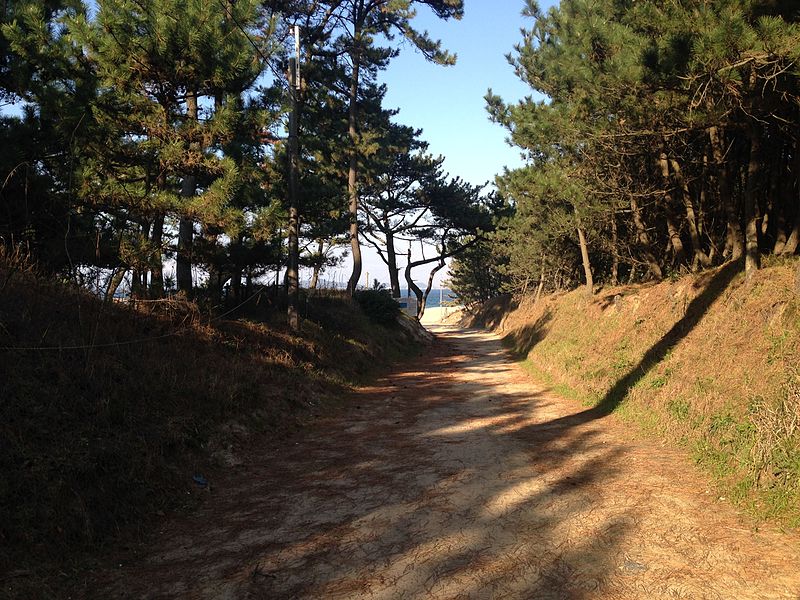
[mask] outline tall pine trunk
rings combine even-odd
[[[151,274],[150,279],[150,296],[153,298],[162,298],[164,294],[163,261],[162,247],[163,241],[163,231],[165,215],[162,212],[154,218],[151,236],[151,242],[157,254],[153,262],[150,270]]]
[[[651,248],[651,241],[647,232],[647,228],[635,197],[631,195],[630,200],[630,206],[636,232],[636,238],[642,249],[642,254],[648,267],[650,273],[655,280],[660,280],[664,277],[661,268]],[[635,272],[635,268],[632,268],[632,272]]]
[[[545,260],[545,255],[543,251],[541,261],[540,276],[538,285],[534,300],[534,306],[538,303],[544,288],[546,275]]]
[[[579,223],[577,230],[578,237],[586,285],[586,291],[589,295],[593,294],[593,278],[588,251],[588,247],[583,226],[582,228]]]
[[[309,289],[316,290],[319,280],[319,276],[321,271],[324,258],[323,254],[324,246],[324,240],[320,238],[317,242],[317,258],[313,265],[312,277],[309,285]]]
[[[793,215],[794,221],[792,230],[782,250],[782,255],[791,255],[795,253],[800,243],[800,141],[795,143],[794,152],[794,163],[793,167],[794,176],[792,184],[788,185],[793,195],[787,204],[794,204],[794,209],[791,214]]]
[[[612,252],[611,285],[614,286],[618,285],[619,264],[618,241],[618,230],[616,216],[616,211],[612,211],[611,216],[612,247]]]
[[[679,163],[674,159],[670,159],[669,162],[671,168],[678,188],[682,195],[683,202],[686,220],[688,226],[693,253],[693,271],[699,265],[703,267],[708,267],[711,263],[709,258],[702,249],[694,206],[688,184],[684,176]]]
[[[297,84],[298,68],[297,59],[293,57],[290,75],[291,110],[289,124],[289,212],[288,239],[287,282],[287,318],[290,329],[297,332],[300,328],[299,303],[299,233],[300,221],[298,203],[298,173],[299,165],[298,114],[298,96]]]
[[[108,302],[113,301],[117,291],[122,283],[127,272],[127,267],[121,266],[115,269],[110,276],[106,291],[105,300]]]
[[[442,258],[441,261],[430,271],[426,288],[422,296],[422,299],[418,308],[418,318],[421,319],[423,315],[427,304],[427,300],[432,289],[435,274],[445,266],[446,262]]]
[[[665,204],[666,221],[670,245],[672,249],[676,264],[682,264],[685,260],[685,252],[678,228],[675,223],[672,211],[672,206],[673,200],[671,191],[672,187],[670,182],[669,173],[669,166],[666,153],[661,153],[657,161],[665,187],[665,192],[664,196]]]

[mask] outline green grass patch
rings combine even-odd
[[[690,413],[690,405],[686,400],[680,399],[672,399],[667,404],[667,410],[677,421],[682,422],[688,420]]]

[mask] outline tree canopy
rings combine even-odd
[[[672,273],[701,269],[745,256],[747,273],[758,268],[761,254],[794,255],[798,246],[800,171],[799,99],[800,15],[793,3],[750,0],[656,2],[649,0],[565,0],[545,13],[531,0],[523,11],[530,21],[509,59],[519,78],[547,99],[537,102],[530,97],[510,103],[489,91],[486,97],[490,117],[508,131],[511,143],[526,152],[527,164],[498,176],[498,189],[515,214],[502,221],[487,247],[503,289],[519,291],[546,275],[550,287],[658,279]],[[481,277],[460,264],[455,285],[474,285]]]
[[[392,232],[414,240],[446,244],[435,232],[445,227],[448,241],[466,228],[446,226],[447,220],[461,218],[453,207],[450,216],[432,195],[446,189],[450,177],[440,169],[443,158],[430,156],[418,129],[396,123],[397,110],[384,107],[385,87],[378,84],[378,74],[399,51],[399,40],[407,41],[428,60],[447,66],[456,60],[440,43],[413,25],[418,7],[440,19],[459,19],[463,13],[462,0],[335,0],[313,3],[292,1],[100,0],[90,5],[77,0],[11,3],[1,14],[0,97],[23,108],[0,118],[3,211],[0,215],[2,244],[22,247],[48,270],[74,280],[110,298],[119,294],[157,299],[176,291],[216,303],[243,302],[270,270],[277,288],[280,274],[293,259],[313,270],[313,288],[325,269],[340,263],[346,243],[354,262],[350,292],[359,280],[361,234],[391,242]],[[290,95],[289,57],[293,54],[292,30],[301,28],[300,74]],[[390,251],[395,267],[388,268],[396,293],[400,293],[395,250]],[[451,202],[473,202],[469,195],[450,194]],[[293,221],[299,241],[291,244]]]

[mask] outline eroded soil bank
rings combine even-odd
[[[245,464],[212,483],[211,496],[197,515],[165,525],[154,545],[138,558],[119,559],[108,571],[90,575],[91,583],[74,590],[75,595],[133,598],[493,598],[800,598],[800,537],[767,529],[754,531],[679,452],[637,438],[629,426],[558,397],[526,375],[491,334],[437,326],[438,340],[429,354],[359,393],[350,410],[318,422],[313,428],[277,446],[255,449]]]

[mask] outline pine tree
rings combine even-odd
[[[590,274],[602,281],[661,277],[670,271],[697,270],[746,254],[746,271],[752,274],[763,252],[794,253],[800,241],[797,204],[798,108],[798,16],[788,3],[733,0],[711,3],[679,2],[668,3],[565,0],[544,14],[530,1],[525,12],[534,22],[509,58],[521,79],[549,98],[546,102],[522,101],[508,105],[489,91],[486,104],[493,119],[508,129],[512,143],[526,151],[530,165],[500,176],[499,186],[516,212],[501,232],[511,246],[500,253],[508,257],[508,275],[522,287],[539,268],[537,254],[514,246],[535,235],[545,256],[543,261],[574,283],[581,263],[587,282]],[[574,243],[565,236],[571,230]]]
[[[425,189],[442,177],[441,167],[444,157],[435,158],[426,153],[427,143],[418,138],[422,131],[389,122],[392,114],[387,114],[384,130],[377,133],[379,150],[366,161],[362,197],[362,207],[364,218],[362,229],[365,238],[376,250],[388,269],[391,293],[396,297],[400,297],[400,289],[397,242],[415,238],[419,231],[429,228],[426,217],[430,216],[430,207],[425,196]]]
[[[178,219],[177,285],[180,290],[191,292],[192,243],[195,223],[223,228],[233,239],[245,220],[241,212],[230,203],[241,182],[238,164],[218,151],[233,137],[232,127],[241,108],[240,94],[252,84],[264,68],[261,57],[243,31],[230,27],[230,20],[249,28],[258,21],[257,5],[251,1],[225,5],[193,1],[164,0],[142,4],[128,0],[104,0],[99,2],[96,20],[76,19],[73,25],[75,39],[86,49],[86,59],[95,65],[101,92],[93,110],[98,135],[81,174],[82,196],[132,222],[136,263],[125,261],[136,271],[135,286],[148,268],[153,269],[153,287],[159,289],[164,217]]]

